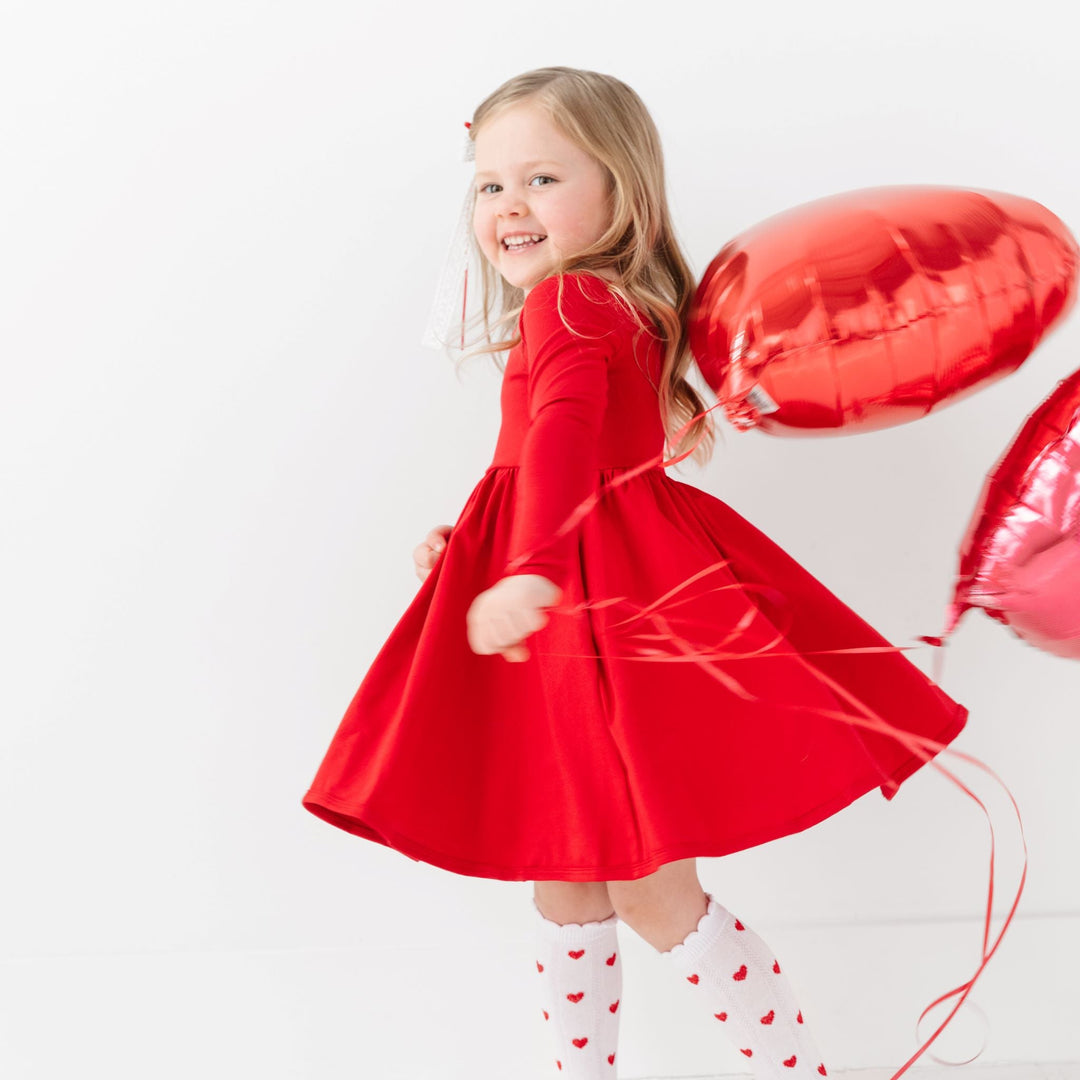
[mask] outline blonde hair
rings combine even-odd
[[[542,107],[557,130],[600,162],[606,174],[611,205],[611,225],[592,246],[560,260],[553,273],[613,271],[619,283],[608,281],[609,290],[627,304],[641,331],[656,337],[666,344],[657,393],[668,444],[677,455],[696,443],[691,459],[706,464],[715,448],[711,413],[698,417],[675,446],[670,442],[680,427],[707,407],[685,376],[692,359],[688,341],[687,316],[697,282],[676,241],[666,198],[663,157],[658,131],[647,109],[633,89],[612,75],[556,65],[526,72],[505,82],[479,104],[470,121],[469,138],[474,139],[483,124],[507,107],[527,102]],[[469,349],[460,362],[478,354],[506,352],[521,341],[517,326],[525,291],[508,283],[485,259],[480,257],[482,296],[480,314],[488,344]],[[646,328],[629,305],[635,304],[650,315],[653,325]],[[476,254],[475,235],[470,227],[468,241]],[[492,329],[513,337],[492,338]],[[506,363],[495,360],[501,372]],[[559,312],[563,290],[560,281]]]

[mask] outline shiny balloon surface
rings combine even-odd
[[[846,434],[895,426],[921,417],[944,403],[957,401],[1018,368],[1046,333],[1074,305],[1079,249],[1074,236],[1052,212],[1031,199],[997,192],[924,185],[899,185],[844,192],[791,208],[756,224],[726,244],[709,266],[696,290],[689,318],[690,346],[703,375],[735,427],[794,437]]]
[[[961,547],[959,571],[945,632],[949,633],[967,608],[980,607],[1027,642],[1056,655],[1080,659],[1080,369],[1060,382],[1048,398],[1032,413],[986,479]]]

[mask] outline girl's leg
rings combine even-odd
[[[555,1071],[568,1080],[615,1080],[617,1072],[615,1064],[622,986],[622,964],[617,939],[617,918],[603,882],[536,881],[534,885],[536,968],[544,1024],[550,1028]]]
[[[703,890],[697,876],[695,858],[671,862],[643,879],[607,882],[617,916],[662,953],[697,992],[711,1016],[747,1058],[758,1080],[806,1080],[827,1075],[823,1060],[814,1043],[791,985],[771,949],[754,931]]]

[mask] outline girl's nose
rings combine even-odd
[[[522,213],[527,212],[527,208],[524,198],[520,195],[513,192],[504,192],[500,194],[500,199],[497,210],[500,216],[508,215],[512,212]]]

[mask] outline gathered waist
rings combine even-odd
[[[595,471],[599,473],[610,472],[614,473],[630,471],[639,468],[641,463],[627,465],[609,465],[597,466]],[[486,468],[486,473],[498,470],[520,469],[520,463],[493,463]],[[657,471],[664,473],[664,466],[658,462],[642,470],[642,474]]]

